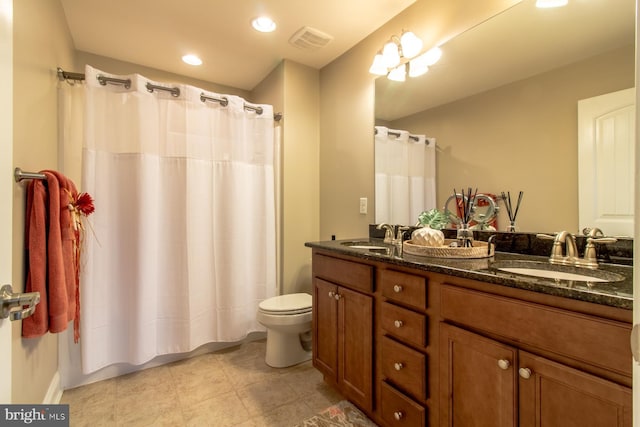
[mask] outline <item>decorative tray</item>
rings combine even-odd
[[[414,244],[412,240],[404,241],[403,248],[404,253],[420,256],[442,258],[459,258],[464,259],[483,258],[487,258],[494,255],[494,245],[488,247],[488,243],[483,241],[473,241],[473,247],[454,247],[448,246],[454,242],[458,242],[454,239],[445,239],[445,244],[442,246],[426,246]]]

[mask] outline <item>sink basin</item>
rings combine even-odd
[[[366,250],[372,252],[386,254],[389,252],[390,248],[386,246],[373,244],[369,242],[365,241],[347,241],[345,242],[341,242],[341,245],[349,247],[353,249],[359,249]]]
[[[556,280],[562,280],[578,282],[602,283],[623,281],[625,277],[619,274],[607,271],[599,270],[592,270],[578,267],[558,265],[553,265],[545,262],[529,261],[499,261],[491,264],[490,269],[514,274]]]

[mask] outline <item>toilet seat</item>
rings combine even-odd
[[[312,309],[312,295],[305,293],[296,293],[294,294],[290,294],[272,297],[265,300],[259,303],[259,310],[263,313],[277,315],[291,315],[309,313]]]

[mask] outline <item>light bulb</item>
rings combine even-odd
[[[429,68],[425,60],[425,55],[422,55],[410,61],[409,66],[409,76],[413,78],[413,77],[417,77],[426,73]]]
[[[412,58],[417,55],[421,51],[423,44],[421,40],[412,32],[408,31],[403,33],[400,40],[402,48],[403,54],[406,58]]]
[[[398,47],[394,41],[390,41],[383,47],[383,55],[385,62],[387,68],[392,68],[396,66],[400,63],[400,56],[398,51]]]
[[[252,22],[252,27],[258,31],[267,33],[275,31],[276,27],[276,23],[270,18],[266,16],[262,16],[255,18]]]
[[[391,70],[387,76],[388,79],[393,81],[404,82],[406,78],[406,64],[404,64]]]
[[[434,64],[438,62],[442,55],[442,50],[438,47],[434,47],[428,51],[424,54],[421,56],[425,56],[425,61],[428,66],[434,65]]]
[[[182,58],[183,62],[184,62],[190,65],[197,66],[202,65],[202,60],[198,57],[197,56],[192,54],[187,54],[189,55],[184,55]]]
[[[379,51],[375,56],[372,64],[369,70],[370,74],[381,75],[386,75],[388,71],[385,62],[383,55]]]

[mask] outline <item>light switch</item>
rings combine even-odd
[[[361,198],[360,197],[359,209],[359,213],[362,214],[367,214],[368,203],[368,199],[365,197]]]

